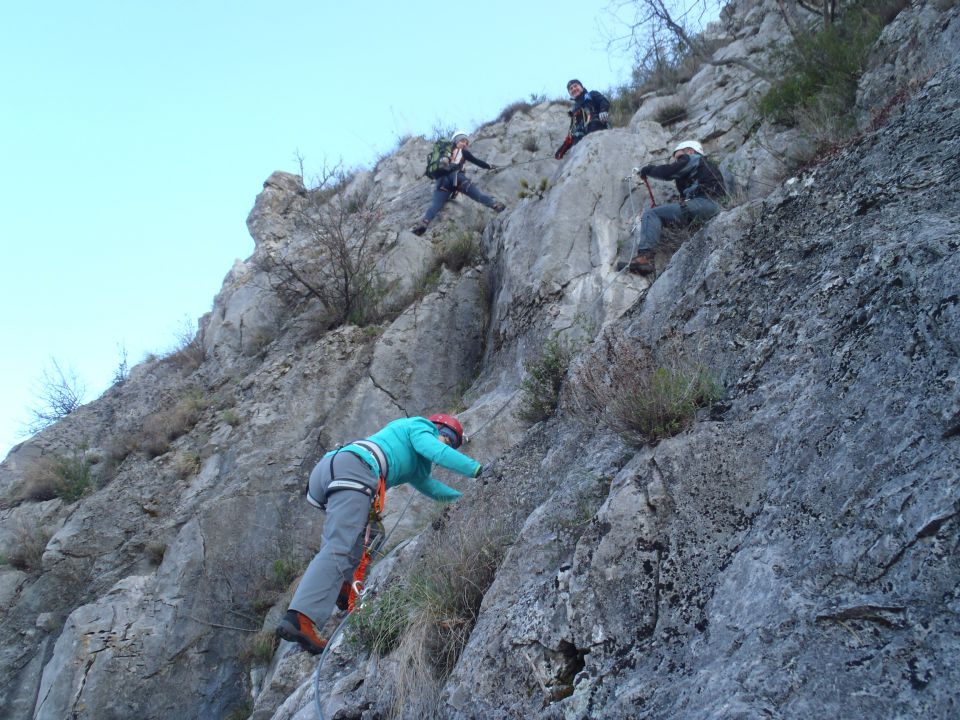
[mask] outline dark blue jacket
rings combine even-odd
[[[660,165],[647,165],[640,170],[640,176],[675,181],[677,189],[683,199],[699,197],[707,197],[714,200],[722,199],[727,193],[721,171],[704,156],[697,154],[690,155],[685,154],[671,163]]]
[[[609,112],[610,102],[599,92],[586,90],[574,101],[574,108],[570,112],[573,122],[570,134],[574,137],[575,141],[587,134],[594,131],[609,128],[609,123],[601,121],[598,117],[601,112]]]

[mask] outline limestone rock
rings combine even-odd
[[[269,661],[248,651],[250,637],[270,630],[289,599],[298,571],[317,549],[324,516],[302,500],[305,478],[322,453],[400,416],[456,409],[472,439],[463,449],[491,467],[477,480],[437,474],[465,493],[456,505],[440,510],[405,486],[390,490],[385,523],[397,548],[369,573],[372,594],[409,577],[423,557],[480,527],[500,538],[496,567],[454,668],[411,697],[399,655],[375,658],[344,639],[329,653],[321,676],[325,709],[345,717],[413,716],[454,718],[799,717],[945,717],[955,715],[957,676],[958,366],[960,324],[956,171],[960,72],[953,61],[957,7],[935,0],[913,4],[886,30],[861,87],[857,113],[870,114],[906,81],[921,79],[894,118],[793,179],[784,175],[804,149],[798,131],[746,121],[765,84],[739,64],[705,65],[670,96],[648,95],[627,126],[589,135],[558,162],[552,156],[567,131],[566,103],[517,104],[475,132],[471,150],[502,170],[467,169],[475,183],[508,205],[500,215],[463,197],[449,204],[422,238],[408,232],[430,199],[432,184],[421,177],[430,138],[408,138],[373,168],[346,179],[338,194],[304,187],[301,177],[271,174],[247,219],[255,252],[231,269],[194,343],[133,367],[125,381],[14,449],[0,467],[0,553],[9,558],[28,531],[39,530],[25,568],[0,567],[0,716],[15,718],[226,717],[243,710],[259,720],[313,718],[313,658],[283,644]],[[714,373],[727,395],[677,436],[638,448],[619,434],[614,409],[587,410],[577,402],[578,368],[609,365],[612,338],[655,354],[678,348]],[[613,269],[648,198],[626,180],[634,167],[666,156],[674,142],[700,138],[737,187],[735,203],[661,258],[659,275],[643,279]],[[307,257],[319,215],[330,201],[377,208],[369,244],[388,310],[377,325],[338,324],[315,297],[283,297],[265,270],[270,252]],[[709,35],[727,42],[712,58],[762,63],[787,33],[777,0],[737,0]],[[518,417],[525,366],[556,336],[572,343],[576,356],[553,416],[529,428]],[[90,471],[80,495],[39,502],[28,491],[39,466],[67,458]],[[446,244],[464,233],[482,246],[465,268],[440,268]],[[655,123],[660,107],[685,102],[685,117]],[[542,197],[518,198],[521,181],[546,187]],[[655,184],[658,202],[672,198],[670,186]]]

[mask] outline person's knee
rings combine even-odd
[[[711,200],[705,199],[698,199],[688,203],[688,211],[696,218],[703,220],[710,219],[719,213],[721,209],[719,205]]]

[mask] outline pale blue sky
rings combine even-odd
[[[125,346],[131,367],[147,354],[169,350],[184,327],[207,311],[234,259],[248,257],[254,248],[244,223],[264,180],[275,170],[297,171],[296,150],[305,158],[308,178],[326,162],[366,167],[408,133],[430,135],[434,126],[473,128],[496,117],[504,106],[537,93],[559,98],[569,77],[580,77],[588,88],[606,90],[628,79],[631,58],[608,54],[600,22],[609,25],[605,0],[566,2],[491,0],[482,3],[168,0],[92,0],[81,2],[6,3],[0,28],[0,234],[3,250],[0,274],[4,352],[0,354],[0,459],[20,439],[40,376],[52,357],[84,379],[90,401],[110,384]]]

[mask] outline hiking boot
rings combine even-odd
[[[505,204],[497,200],[491,207],[495,212],[499,213],[503,212],[506,208]]]
[[[426,232],[427,228],[427,224],[423,222],[418,222],[411,230],[412,233],[418,236],[422,236]]]
[[[288,610],[276,629],[276,634],[281,638],[290,642],[298,643],[303,649],[312,654],[322,653],[328,642],[318,636],[316,627],[308,617],[294,610]]]
[[[632,272],[642,274],[648,274],[654,272],[654,261],[652,256],[644,253],[639,253],[633,258],[632,258],[627,266],[629,271]]]

